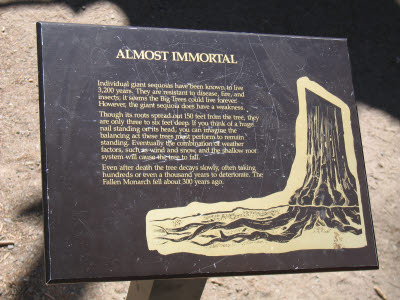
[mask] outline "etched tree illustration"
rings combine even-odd
[[[319,205],[330,206],[334,205],[347,206],[353,206],[358,204],[356,190],[356,182],[354,177],[349,170],[345,149],[343,135],[343,126],[340,109],[325,101],[321,98],[315,95],[308,95],[307,98],[307,167],[307,174],[302,187],[301,186],[291,198],[290,204],[307,205]]]
[[[357,174],[353,174],[349,165],[349,155],[354,159],[354,145],[350,145],[348,134],[351,127],[349,116],[345,125],[343,119],[345,106],[340,107],[329,101],[309,91],[304,91],[305,103],[303,110],[300,109],[299,114],[304,113],[303,119],[299,117],[296,126],[303,126],[296,133],[305,131],[304,138],[306,138],[305,149],[299,149],[299,156],[294,160],[305,160],[305,170],[300,170],[299,174],[304,174],[303,179],[299,179],[296,189],[287,188],[275,196],[285,198],[287,202],[277,206],[269,206],[269,200],[271,196],[260,198],[260,204],[258,208],[253,208],[246,207],[245,201],[235,208],[227,211],[218,210],[201,215],[193,214],[168,218],[153,218],[147,226],[152,226],[159,244],[167,244],[174,248],[174,244],[187,243],[207,248],[238,244],[245,245],[255,241],[261,241],[277,243],[287,243],[299,238],[307,231],[313,230],[313,234],[318,234],[320,228],[335,229],[337,234],[344,233],[350,233],[357,236],[363,233],[362,228],[357,180]],[[300,167],[294,163],[291,175],[296,173],[294,169]],[[344,135],[347,129],[347,141]]]

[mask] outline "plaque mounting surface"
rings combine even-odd
[[[47,281],[55,282],[119,280],[332,270],[378,268],[357,113],[354,98],[346,40],[336,39],[148,28],[96,26],[38,22],[38,33],[43,179]]]

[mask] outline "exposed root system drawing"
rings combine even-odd
[[[241,218],[228,223],[218,222],[191,223],[181,227],[173,228],[168,229],[160,226],[160,229],[168,235],[160,238],[171,242],[180,242],[189,240],[198,245],[205,246],[213,245],[214,243],[232,241],[236,243],[240,243],[247,240],[254,241],[260,239],[275,242],[285,243],[301,235],[302,231],[311,229],[315,226],[326,226],[330,228],[335,228],[342,232],[350,232],[357,235],[361,234],[362,230],[354,226],[360,225],[360,217],[357,208],[351,207],[333,207],[295,206],[288,206],[286,212],[274,218],[265,218],[255,219]],[[196,237],[200,240],[209,240],[205,242],[197,241]]]
[[[209,204],[194,202],[186,207],[154,210],[147,215],[147,236],[149,249],[158,251],[163,254],[186,252],[208,255],[230,255],[250,253],[278,253],[304,249],[328,249],[361,247],[366,244],[361,205],[359,187],[349,109],[347,105],[317,84],[304,77],[298,80],[299,114],[296,123],[296,155],[286,187],[283,191],[261,198],[252,198],[236,202],[224,202]]]

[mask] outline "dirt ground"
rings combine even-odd
[[[75,12],[68,6],[60,3],[56,4],[13,5],[0,7],[0,160],[0,238],[15,241],[15,247],[0,247],[0,299],[125,299],[130,282],[104,283],[48,286],[44,285],[43,264],[43,231],[41,207],[41,191],[38,90],[35,22],[46,21],[118,25],[128,25],[129,21],[120,8],[107,2],[96,2]],[[389,114],[358,102],[360,122],[380,265],[380,270],[373,271],[342,272],[265,276],[209,278],[202,299],[377,299],[381,298],[400,299],[400,224],[397,219],[400,215],[400,207],[398,197],[400,190],[399,178],[400,174],[400,122]],[[378,297],[377,288],[382,295]]]

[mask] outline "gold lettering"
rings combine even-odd
[[[235,64],[239,63],[235,60],[234,55],[208,53],[195,53],[187,52],[181,53],[176,51],[171,53],[173,61],[198,62],[209,63],[222,63]],[[162,51],[142,50],[138,51],[129,49],[119,49],[116,57],[117,59],[154,60],[158,61],[161,60],[167,61],[168,59],[167,55],[171,52],[167,51]]]
[[[196,53],[194,56],[193,54],[189,52],[188,55],[189,53],[190,60],[188,61],[198,62],[199,60],[199,53]]]
[[[209,54],[210,60],[210,62],[218,63],[217,62],[215,59],[216,54]]]
[[[203,62],[208,62],[209,61],[209,57],[207,53],[201,53],[200,56],[200,61]],[[204,54],[206,58],[204,60],[203,58]]]
[[[136,50],[133,50],[133,55],[134,53],[133,59],[145,59],[144,56],[144,50],[140,51],[140,54],[138,54]]]
[[[120,58],[124,59],[125,57],[121,48],[118,52],[117,56],[116,57],[116,58]]]
[[[231,63],[233,64],[237,64],[237,61],[235,61],[234,56],[234,55],[230,55],[231,57]]]
[[[155,55],[154,56],[154,52],[149,50],[147,51],[145,51],[145,56],[146,60],[153,60]],[[150,54],[150,58],[149,56],[148,54]]]
[[[220,54],[216,54],[218,58],[218,63],[224,63],[221,61],[221,57],[224,55]]]

